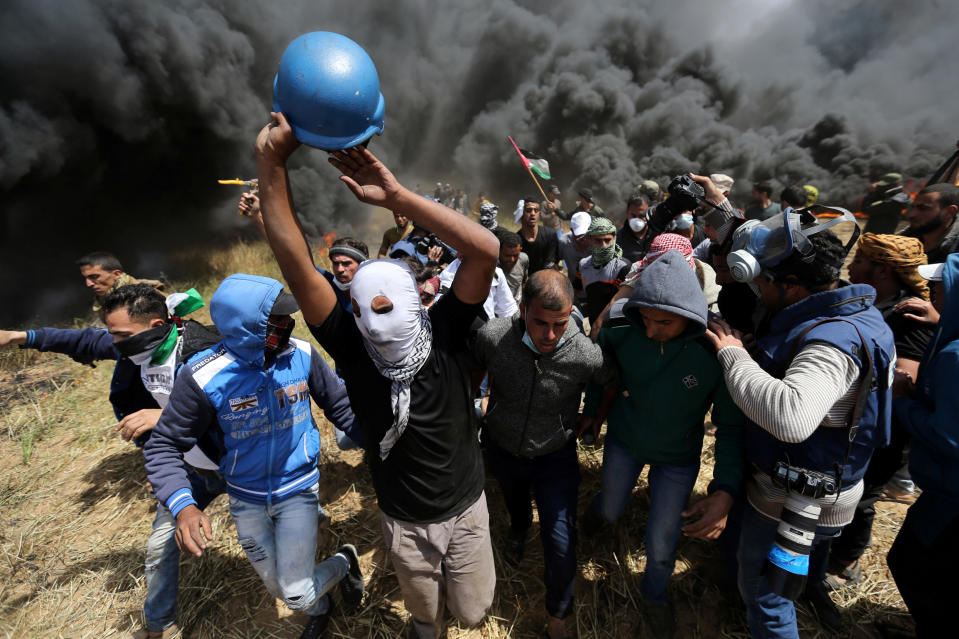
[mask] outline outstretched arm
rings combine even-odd
[[[363,146],[331,153],[330,163],[342,172],[341,179],[360,201],[402,214],[420,225],[429,229],[457,251],[462,263],[454,278],[453,289],[459,301],[470,304],[482,302],[487,298],[498,255],[498,242],[493,234],[481,226],[441,204],[418,195],[402,186],[386,166]]]
[[[268,241],[286,281],[289,285],[303,313],[304,319],[311,325],[322,325],[337,303],[333,289],[323,276],[316,270],[306,238],[294,212],[286,163],[289,156],[299,145],[285,117],[280,113],[272,113],[273,121],[261,130],[257,138],[255,149],[258,168],[260,193],[260,207]]]

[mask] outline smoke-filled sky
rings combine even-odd
[[[386,131],[371,146],[407,185],[429,189],[438,180],[485,191],[505,209],[533,189],[504,136],[549,159],[555,182],[570,202],[578,188],[591,187],[603,207],[615,214],[639,179],[667,180],[687,171],[728,173],[738,179],[734,194],[743,203],[754,180],[817,184],[825,202],[855,205],[870,177],[895,169],[922,182],[953,149],[959,133],[954,119],[959,89],[949,65],[959,22],[959,4],[948,1],[727,0],[718,2],[630,0],[498,0],[294,1],[271,3],[234,0],[6,0],[0,23],[0,326],[70,316],[88,299],[72,261],[90,250],[113,250],[135,276],[176,275],[175,247],[228,239],[244,226],[235,209],[240,189],[217,186],[216,178],[253,177],[252,141],[269,116],[273,75],[283,49],[296,36],[315,29],[343,32],[367,49],[377,66],[386,103]],[[366,234],[389,225],[389,217],[354,201],[320,151],[303,148],[291,160],[294,199],[310,231]]]

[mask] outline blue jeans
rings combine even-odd
[[[513,531],[521,535],[530,527],[532,520],[531,493],[535,500],[540,520],[540,534],[544,552],[544,581],[546,588],[545,605],[550,616],[564,618],[572,611],[574,582],[576,573],[576,545],[577,541],[576,520],[578,488],[581,479],[575,445],[571,444],[558,451],[535,458],[518,458],[490,442],[487,448],[487,455],[490,472],[495,476],[503,492]]]
[[[646,569],[640,587],[645,598],[655,604],[665,604],[667,600],[667,584],[675,565],[675,556],[683,523],[681,513],[686,507],[699,472],[699,462],[684,466],[662,465],[651,465],[648,477],[650,500],[646,529]],[[607,523],[615,522],[624,512],[636,482],[644,467],[619,443],[611,436],[605,440],[600,492],[596,494],[591,506],[593,513]]]
[[[799,635],[796,620],[795,606],[792,601],[771,592],[766,578],[762,573],[767,554],[773,543],[779,522],[762,515],[751,504],[745,504],[738,551],[739,569],[739,589],[747,608],[747,616],[751,634],[754,639],[769,638],[798,639]],[[818,527],[813,543],[807,583],[817,583],[824,578],[829,549],[829,542],[839,532],[839,528]]]
[[[291,609],[313,616],[324,614],[329,610],[329,598],[324,595],[348,573],[350,565],[346,556],[337,554],[314,566],[314,561],[317,544],[318,506],[318,484],[314,484],[311,488],[273,505],[248,503],[230,496],[230,507],[240,544],[250,562],[271,594],[280,599]]]
[[[143,610],[148,630],[161,631],[174,623],[176,616],[180,552],[175,540],[176,521],[165,506],[158,502],[153,529],[147,544],[145,562],[146,597]],[[201,475],[188,466],[187,471],[194,499],[202,511],[215,497],[225,492],[225,481],[217,474]]]

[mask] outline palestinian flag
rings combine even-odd
[[[524,167],[536,174],[542,179],[547,180],[551,179],[549,167],[547,160],[530,151],[521,149],[515,143],[512,138],[508,136],[510,142],[520,157]]]

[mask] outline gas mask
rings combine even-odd
[[[810,207],[776,215],[764,221],[748,220],[734,231],[732,239],[732,248],[727,258],[732,278],[739,282],[750,282],[761,274],[763,270],[774,268],[795,252],[812,260],[815,256],[815,251],[809,240],[811,236],[841,223],[853,223],[852,236],[845,248],[847,253],[859,237],[860,230],[853,214],[843,208],[815,205]],[[820,223],[815,213],[831,212],[838,215],[834,218]]]

